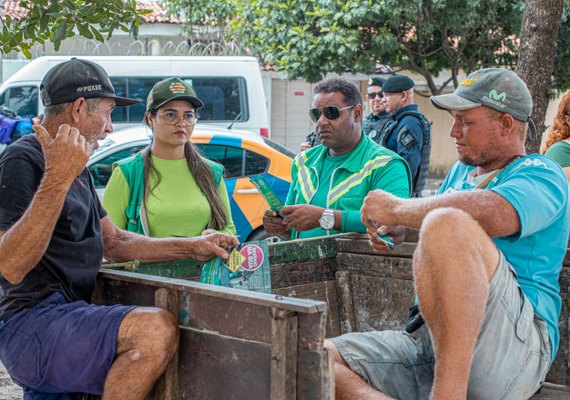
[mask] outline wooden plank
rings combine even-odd
[[[337,271],[349,271],[364,275],[388,277],[395,279],[409,280],[413,280],[412,260],[410,258],[392,257],[384,257],[360,254],[343,253],[339,253],[337,257]]]
[[[354,332],[356,323],[355,318],[353,301],[351,283],[351,272],[345,271],[336,271],[336,288],[338,297],[339,309],[339,321],[340,333],[342,334]]]
[[[283,242],[273,243],[269,245],[269,250],[271,265],[278,264],[290,264],[319,259],[332,258],[336,257],[336,236],[331,236],[307,239],[301,239]]]
[[[339,321],[339,302],[337,296],[335,279],[329,281],[292,286],[287,288],[277,289],[273,290],[275,294],[279,294],[284,296],[304,298],[305,299],[318,300],[326,302],[328,306],[328,313],[326,317],[326,337],[338,336],[341,333]]]
[[[339,237],[336,239],[337,247],[337,252],[342,252],[356,254],[366,254],[379,256],[372,248],[368,239],[368,235],[359,235],[355,237]],[[418,243],[406,242],[399,245],[398,245],[388,254],[382,257],[400,257],[411,258]]]
[[[271,400],[296,400],[297,382],[297,345],[298,323],[296,313],[285,310],[281,310],[273,307],[271,311],[272,319],[271,378]]]
[[[215,332],[198,330],[191,328],[182,327],[180,333],[179,363],[180,367],[179,374],[179,399],[206,400],[220,399],[235,400],[270,399],[271,346],[269,343],[262,343],[235,337],[220,335]]]
[[[178,361],[178,353],[176,353],[171,361],[168,365],[164,373],[159,379],[155,385],[154,394],[154,398],[158,400],[176,400],[179,398],[178,393],[178,372],[179,368]],[[155,306],[170,311],[178,321],[178,309],[179,311],[178,292],[172,289],[160,288],[155,291]]]
[[[154,304],[154,288],[161,287],[174,289],[178,291],[229,300],[229,302],[233,301],[237,301],[244,304],[260,305],[270,307],[276,306],[276,307],[304,313],[319,313],[326,309],[326,304],[322,302],[308,301],[303,299],[282,297],[277,300],[275,295],[228,288],[179,279],[160,277],[123,271],[108,270],[99,272],[98,279],[106,279],[113,282],[120,292],[123,292],[121,285],[130,284],[133,291],[131,298],[138,298],[137,290],[146,290],[152,292],[151,301],[145,305]]]
[[[273,291],[277,293],[276,289],[285,288],[298,285],[310,283],[333,280],[337,265],[336,259],[322,259],[296,263],[292,264],[271,264],[271,278]]]

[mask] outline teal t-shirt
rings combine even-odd
[[[549,157],[556,161],[563,167],[570,167],[570,143],[564,140],[555,143],[545,152],[545,156]]]
[[[505,198],[516,210],[520,219],[521,230],[517,234],[505,237],[493,237],[493,241],[516,271],[520,287],[533,306],[535,313],[547,322],[552,349],[552,360],[554,360],[559,342],[558,322],[561,309],[561,300],[558,279],[567,246],[570,228],[570,214],[568,206],[568,183],[560,166],[550,158],[533,153],[514,162],[497,175],[485,189],[491,190]],[[474,188],[468,181],[468,175],[474,168],[457,161],[439,189],[439,194],[465,190],[470,190]]]

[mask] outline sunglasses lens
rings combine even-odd
[[[322,114],[322,110],[317,108],[314,108],[309,110],[309,114],[312,121],[316,123]]]
[[[375,99],[377,95],[377,93],[369,93],[367,94],[369,99]]]
[[[327,107],[323,107],[323,112],[326,118],[330,120],[334,120],[340,117],[340,110],[335,106],[325,106]]]

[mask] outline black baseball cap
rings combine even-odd
[[[44,106],[56,105],[71,102],[82,97],[87,99],[94,98],[111,98],[115,100],[116,106],[128,106],[139,103],[138,100],[117,96],[106,71],[99,65],[91,61],[74,57],[68,61],[58,64],[49,70],[46,74],[40,85],[40,94]]]

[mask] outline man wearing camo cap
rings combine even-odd
[[[455,119],[449,135],[454,139],[459,160],[452,168],[435,197],[403,200],[380,190],[372,191],[365,200],[361,211],[373,248],[381,254],[389,253],[388,248],[376,238],[376,232],[391,235],[395,243],[420,237],[413,261],[413,272],[417,296],[413,315],[402,331],[352,333],[327,341],[326,346],[334,353],[337,399],[359,398],[374,399],[525,399],[531,397],[541,385],[556,354],[559,340],[558,322],[561,308],[558,279],[569,235],[568,185],[562,170],[554,161],[537,154],[525,155],[525,138],[532,107],[531,96],[525,84],[513,71],[493,68],[476,71],[469,75],[452,94],[431,97],[434,107],[450,112]]]

